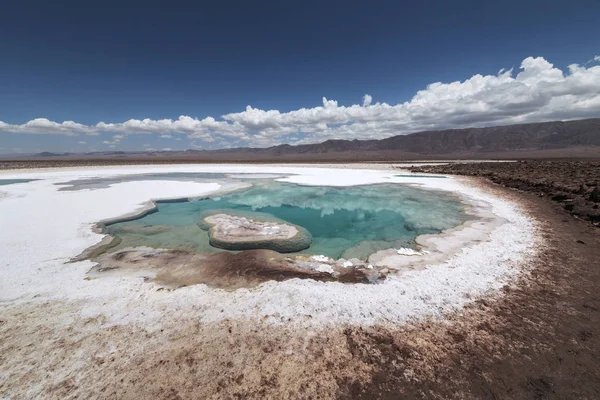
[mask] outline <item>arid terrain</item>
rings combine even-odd
[[[356,1],[81,1],[0,1],[0,400],[600,400],[600,1]]]
[[[13,388],[42,381],[69,363],[85,367],[79,373],[58,377],[59,384],[40,388],[37,396],[52,398],[186,399],[191,398],[426,399],[600,399],[600,260],[600,230],[596,226],[598,162],[531,162],[522,163],[484,164],[414,167],[415,172],[448,173],[478,176],[474,182],[501,196],[520,202],[536,222],[546,244],[517,280],[501,289],[501,294],[478,300],[444,318],[401,325],[341,326],[323,331],[298,332],[293,323],[280,325],[265,322],[259,326],[232,321],[203,324],[193,319],[163,330],[115,325],[104,329],[102,319],[75,317],[75,306],[50,302],[43,305],[2,306],[0,322],[0,366],[11,371],[10,380],[0,380],[0,395],[9,398]]]
[[[521,399],[562,399],[567,398],[592,399],[600,396],[600,369],[595,361],[600,357],[600,299],[596,290],[600,282],[600,231],[588,222],[573,218],[559,205],[535,194],[519,193],[518,197],[541,223],[541,233],[546,240],[547,248],[530,267],[530,273],[514,286],[505,288],[503,297],[490,301],[484,300],[475,302],[460,315],[450,316],[448,324],[425,323],[401,333],[375,329],[356,332],[348,330],[348,346],[367,360],[378,366],[379,371],[368,385],[351,384],[348,394],[360,398],[468,398]],[[417,379],[406,379],[406,370]],[[410,366],[417,364],[419,373]]]
[[[565,211],[578,218],[592,222],[595,226],[600,226],[600,161],[522,161],[514,163],[457,163],[441,165],[419,166],[409,167],[412,172],[448,174],[482,177],[500,185],[536,195],[543,198],[547,198],[559,204]]]

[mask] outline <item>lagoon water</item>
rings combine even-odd
[[[22,183],[26,183],[31,182],[36,180],[34,179],[0,179],[0,186],[7,185],[17,184]]]
[[[470,218],[464,211],[464,205],[454,196],[436,191],[430,191],[397,184],[382,184],[346,187],[305,186],[268,180],[257,181],[249,188],[215,197],[191,201],[173,202],[159,202],[157,211],[135,220],[115,223],[106,227],[107,232],[123,239],[117,247],[146,246],[158,248],[183,249],[199,252],[215,252],[224,250],[212,247],[209,243],[208,234],[196,224],[210,211],[224,210],[239,215],[283,220],[306,228],[314,237],[310,247],[300,253],[320,254],[335,258],[359,258],[364,260],[375,251],[391,248],[411,247],[415,237],[421,234],[437,233],[445,229],[457,226]]]

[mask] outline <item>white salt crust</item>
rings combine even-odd
[[[533,255],[537,246],[534,223],[516,204],[494,196],[459,179],[394,177],[400,172],[325,168],[230,165],[144,166],[2,174],[2,178],[41,179],[33,182],[3,186],[0,200],[0,302],[15,304],[32,301],[65,300],[78,302],[82,316],[91,317],[103,314],[111,324],[140,323],[156,329],[171,323],[180,316],[195,317],[202,321],[220,321],[225,319],[250,318],[264,319],[274,323],[298,323],[315,326],[344,323],[368,325],[386,323],[397,324],[414,319],[439,316],[444,312],[459,310],[464,304],[481,295],[494,293],[518,274],[528,257]],[[255,288],[226,291],[198,285],[178,289],[157,291],[157,286],[138,277],[109,277],[87,280],[86,273],[94,264],[89,261],[66,263],[104,237],[91,231],[96,222],[134,212],[150,199],[200,196],[217,191],[220,184],[167,181],[140,181],[120,183],[101,189],[59,192],[55,183],[73,179],[163,172],[200,172],[295,174],[280,180],[307,185],[343,186],[393,182],[419,185],[424,188],[456,192],[471,204],[483,204],[496,218],[493,227],[480,237],[463,245],[460,251],[441,262],[388,278],[384,283],[372,285],[335,283],[296,279],[282,282],[267,282]]]

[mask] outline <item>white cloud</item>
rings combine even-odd
[[[170,134],[162,134],[164,135],[160,135],[160,138],[167,139],[172,138],[174,137]]]
[[[120,142],[125,136],[124,134],[121,134],[117,135],[113,135],[112,140],[108,141],[108,140],[103,141],[103,144],[107,144],[111,146],[108,147],[116,147],[116,145],[120,143]]]
[[[61,123],[54,122],[44,118],[37,118],[20,125],[10,125],[0,121],[0,132],[23,133],[29,133],[36,134],[47,133],[60,134],[74,136],[87,133],[89,127],[85,125],[79,124],[73,121],[65,121]]]
[[[172,151],[172,148],[166,147],[167,148],[162,148],[162,151]]]
[[[600,56],[596,56],[595,55],[594,60],[600,62]]]
[[[78,144],[81,144],[84,145],[88,143],[85,141],[78,141]]]
[[[372,102],[372,96],[368,95],[370,94],[365,94],[363,97],[363,107],[368,107]]]
[[[100,122],[95,125],[84,125],[69,121],[59,123],[40,118],[21,125],[11,125],[0,121],[0,132],[39,134],[45,133],[71,135],[113,133],[113,139],[104,143],[115,145],[127,134],[154,134],[166,139],[176,134],[185,134],[191,139],[221,145],[225,143],[237,146],[265,146],[288,142],[295,143],[316,142],[332,138],[378,138],[424,130],[474,126],[485,126],[583,118],[600,116],[600,65],[590,66],[571,64],[565,72],[555,67],[543,57],[528,57],[522,62],[518,72],[502,69],[495,75],[475,75],[465,80],[446,83],[436,82],[417,92],[411,100],[400,104],[374,103],[370,95],[365,95],[361,104],[345,106],[323,97],[321,106],[284,112],[258,109],[248,106],[244,111],[223,115],[219,120],[209,116],[203,119],[181,116],[175,120],[132,119],[121,123]]]

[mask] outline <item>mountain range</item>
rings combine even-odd
[[[70,153],[40,153],[28,157],[48,159],[79,158],[163,158],[202,161],[340,161],[360,160],[385,161],[399,159],[412,160],[416,159],[497,158],[600,158],[600,118],[571,121],[558,121],[504,126],[426,131],[404,135],[400,135],[378,140],[328,140],[321,143],[300,145],[295,146],[286,144],[265,148],[243,148],[212,150],[160,151],[126,152],[100,152],[80,154]]]

